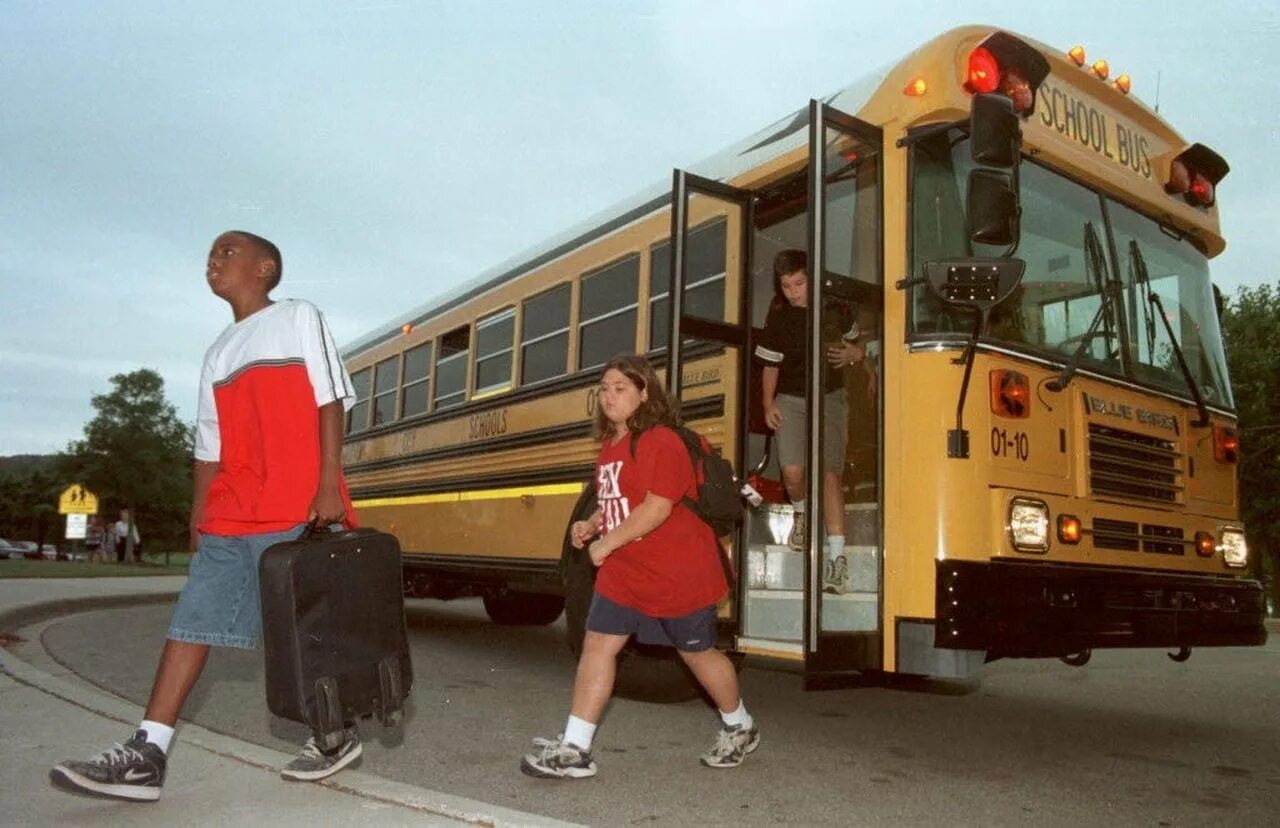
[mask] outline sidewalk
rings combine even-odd
[[[20,634],[27,641],[0,647],[0,749],[7,760],[0,764],[0,811],[5,825],[175,826],[185,824],[241,826],[259,824],[286,826],[342,825],[431,826],[443,825],[546,826],[566,824],[546,818],[348,770],[322,783],[289,783],[280,779],[276,770],[292,756],[181,722],[163,795],[158,803],[133,803],[66,792],[50,782],[49,769],[61,759],[82,758],[125,738],[142,718],[143,708],[102,691],[69,672],[48,657],[38,643],[40,629],[57,616],[116,605],[173,601],[185,580],[182,576],[98,579],[0,579],[0,633]]]

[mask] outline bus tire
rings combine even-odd
[[[701,696],[700,686],[672,648],[638,645],[633,642],[626,647],[618,658],[613,695],[626,699],[656,703],[674,703],[692,700]],[[586,622],[594,592],[596,569],[586,551],[573,548],[566,530],[562,553],[562,573],[565,586],[565,615],[568,646],[575,657],[580,657],[586,630]],[[596,507],[593,487],[588,487],[575,508],[568,524],[588,518]]]
[[[560,595],[515,592],[499,596],[485,596],[483,600],[486,613],[494,623],[507,626],[538,626],[550,624],[559,617],[565,606],[565,599]]]

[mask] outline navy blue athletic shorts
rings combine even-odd
[[[589,631],[614,635],[635,635],[638,643],[673,647],[683,652],[701,652],[713,647],[716,640],[716,608],[714,604],[686,615],[673,618],[654,618],[636,609],[619,604],[596,592],[593,597],[586,625]]]

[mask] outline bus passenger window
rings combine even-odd
[[[365,430],[369,425],[369,400],[371,387],[372,369],[366,368],[351,375],[355,401],[348,413],[347,422],[347,434]]]
[[[476,329],[476,395],[494,393],[510,388],[514,348],[513,344],[514,330],[514,308],[507,308],[477,322]]]
[[[377,363],[375,370],[373,415],[373,425],[377,426],[394,421],[396,412],[396,398],[399,380],[399,355]]]
[[[569,335],[571,285],[565,283],[524,301],[522,308],[521,335],[521,385],[528,385],[560,376],[566,372]]]
[[[579,335],[578,370],[584,370],[603,365],[615,354],[634,352],[635,348],[638,295],[639,255],[634,254],[582,278],[579,313]]]
[[[435,391],[434,397],[436,410],[463,403],[466,399],[467,372],[470,343],[470,334],[469,327],[465,326],[454,330],[440,337],[437,357]]]
[[[687,245],[684,314],[719,322],[727,322],[725,303],[725,262],[727,223],[724,217],[718,217],[689,232]],[[662,242],[652,246],[650,253],[650,315],[648,347],[650,351],[666,348],[670,324],[670,242]]]
[[[401,397],[401,417],[405,418],[425,414],[428,408],[428,392],[430,372],[431,343],[428,342],[410,349],[404,352],[404,364]]]

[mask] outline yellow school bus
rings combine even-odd
[[[807,396],[815,400],[832,313],[855,314],[867,359],[845,372],[847,445],[841,469],[823,469],[824,409],[808,405],[808,492],[833,470],[843,485],[842,515],[812,497],[801,544],[788,543],[794,512],[776,496],[749,510],[739,531],[723,539],[739,574],[721,610],[723,643],[733,651],[795,661],[810,675],[879,672],[951,678],[975,676],[984,662],[1000,657],[1058,657],[1081,665],[1094,647],[1161,647],[1184,659],[1194,647],[1263,643],[1262,589],[1247,574],[1247,544],[1238,516],[1236,419],[1207,261],[1223,249],[1214,194],[1228,164],[1209,148],[1182,137],[1079,47],[1066,51],[990,26],[970,26],[943,33],[885,71],[808,105],[659,185],[369,333],[343,350],[359,398],[349,417],[343,465],[362,521],[396,534],[403,546],[406,593],[423,597],[481,596],[496,623],[544,625],[566,612],[571,646],[579,641],[594,574],[588,561],[564,542],[569,520],[589,510],[595,445],[589,433],[600,366],[616,352],[647,353],[683,406],[684,417],[767,496],[781,475],[760,410],[760,365],[752,358],[774,291],[772,257],[790,247],[809,252]],[[824,592],[824,526],[844,525],[844,587]]]

